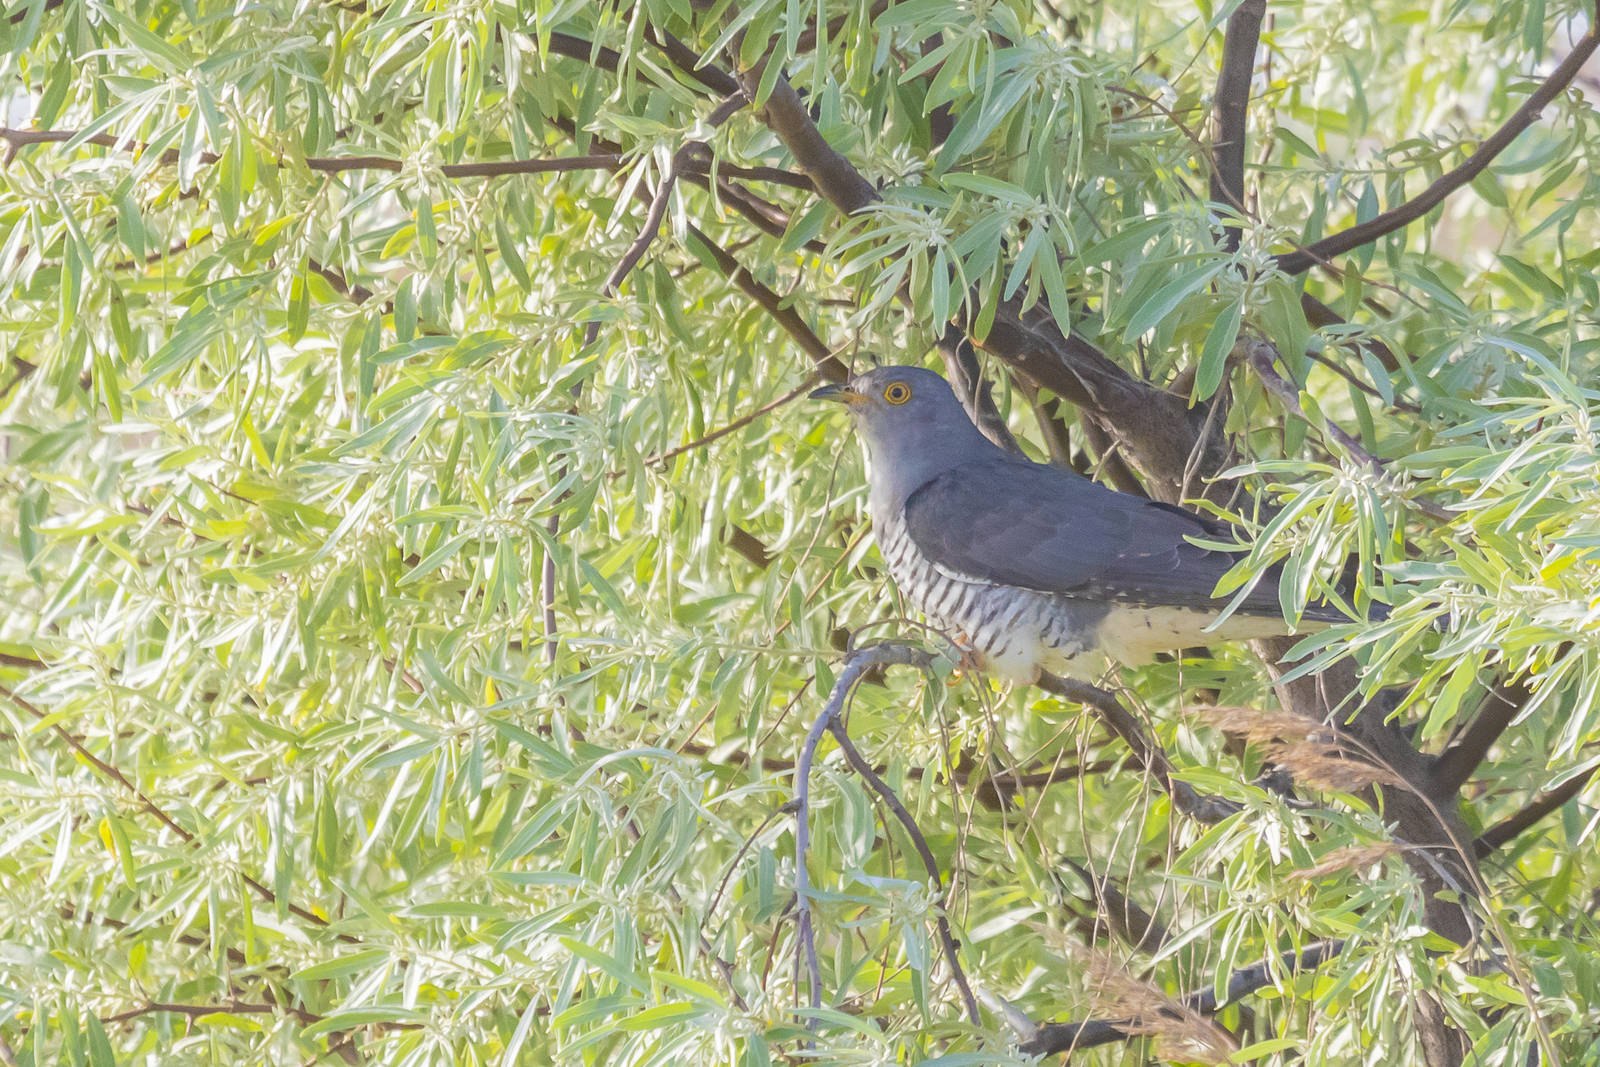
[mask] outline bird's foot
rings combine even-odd
[[[975,647],[970,644],[964,634],[957,634],[952,642],[957,653],[954,667],[947,683],[952,686],[960,683],[966,674],[979,674],[985,665],[982,655]]]

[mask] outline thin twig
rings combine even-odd
[[[704,447],[749,425],[768,413],[793,401],[808,391],[815,385],[816,377],[812,375],[795,388],[741,417],[682,445],[644,460],[645,466],[664,466],[673,459],[688,452]]]
[[[724,276],[763,309],[802,349],[812,360],[818,373],[831,382],[844,382],[850,377],[849,369],[839,360],[834,351],[805,321],[803,317],[776,292],[757,279],[746,267],[697,227],[690,225],[687,231],[690,238],[703,246]]]
[[[1327,259],[1366,245],[1400,229],[1425,215],[1452,193],[1468,184],[1481,173],[1523,132],[1537,120],[1544,108],[1558,96],[1579,72],[1600,44],[1600,9],[1591,16],[1591,26],[1573,49],[1506,122],[1481,144],[1464,163],[1440,176],[1417,196],[1364,222],[1324,238],[1302,249],[1275,257],[1275,267],[1287,274],[1296,275]]]
[[[1279,374],[1273,365],[1279,354],[1275,346],[1269,342],[1258,340],[1248,342],[1247,359],[1268,392],[1278,399],[1285,409],[1308,423],[1312,421],[1299,401],[1299,389]],[[1321,427],[1325,435],[1338,443],[1356,460],[1379,472],[1385,469],[1385,462],[1370,452],[1352,435],[1329,419],[1323,419]],[[1416,497],[1406,497],[1405,504],[1439,522],[1453,521],[1453,514],[1431,501]]]
[[[441,164],[437,170],[446,179],[459,180],[602,170],[615,172],[629,165],[631,158],[621,151],[558,157],[479,161]],[[691,141],[677,167],[678,173],[708,176],[714,173],[725,177],[766,182],[798,189],[811,189],[811,183],[802,175],[771,166],[746,166],[717,162],[701,152],[704,146]],[[400,173],[406,168],[404,159],[368,154],[304,157],[304,165],[313,172],[331,174],[370,171]],[[0,142],[6,143],[8,158],[22,148],[40,144],[61,144],[72,140],[82,132],[75,129],[26,130],[0,127]],[[149,147],[144,142],[110,133],[97,133],[84,138],[82,143],[139,156]],[[181,157],[177,149],[167,149],[159,158],[163,165],[176,165]],[[216,165],[222,157],[210,151],[200,153],[199,163],[204,166]],[[288,166],[283,159],[264,160],[271,165]]]
[[[197,836],[185,828],[116,767],[97,756],[61,725],[51,722],[50,729],[68,745],[78,756],[100,773],[134,796],[144,808],[186,844],[198,846],[200,842]],[[41,722],[49,720],[47,713],[0,682],[0,693],[20,709]],[[240,872],[241,879],[266,902],[276,905],[278,901],[276,894],[264,884],[247,874]],[[286,903],[286,910],[301,919],[320,927],[329,926],[328,920],[296,904]],[[336,935],[342,942],[361,943],[359,939],[343,933]]]
[[[704,141],[694,140],[686,143],[675,151],[650,202],[645,220],[639,232],[606,278],[601,289],[602,300],[616,296],[623,282],[642,259],[657,236],[681,170],[687,165],[696,150],[708,148]],[[747,98],[737,91],[721,103],[707,119],[707,124],[715,130],[745,106]],[[597,319],[589,323],[584,335],[584,347],[592,346],[598,335],[601,322]]]

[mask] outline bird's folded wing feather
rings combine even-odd
[[[954,575],[1046,592],[1150,605],[1220,609],[1228,600],[1211,595],[1219,579],[1236,561],[1236,557],[1192,545],[1186,538],[1225,538],[1226,528],[1171,506],[1119,493],[1057,467],[1007,460],[982,460],[949,471],[916,490],[906,501],[904,514],[909,538],[934,565]],[[1269,574],[1238,609],[1249,614],[1278,614],[1276,582]]]

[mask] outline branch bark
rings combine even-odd
[[[1197,441],[1207,454],[1204,470],[1217,469],[1222,459],[1220,434],[1202,434],[1204,412],[1189,409],[1185,400],[1132,376],[1088,341],[1076,335],[1063,335],[1049,322],[1027,322],[1016,299],[1001,303],[989,333],[976,343],[1037,384],[1100,416],[1124,443],[1129,458],[1147,477],[1154,497],[1176,502]],[[822,195],[842,214],[851,214],[880,200],[876,188],[822,136],[795,89],[780,75],[762,110],[763,117]],[[755,73],[742,75],[752,93]]]
[[[1214,134],[1212,157],[1214,162],[1210,183],[1210,198],[1214,202],[1227,204],[1245,215],[1244,178],[1248,109],[1255,57],[1266,6],[1265,0],[1244,0],[1228,19],[1224,37],[1223,57],[1213,104]],[[1239,249],[1240,232],[1236,225],[1222,229],[1223,244],[1230,252]]]
[[[1519,681],[1506,686],[1494,686],[1470,724],[1457,740],[1446,748],[1435,763],[1429,776],[1429,789],[1433,796],[1452,797],[1466,782],[1488,754],[1489,750],[1520,712],[1531,695],[1526,685]]]
[[[864,778],[894,814],[909,836],[929,878],[939,893],[939,910],[935,917],[936,930],[953,979],[961,994],[970,1020],[975,1026],[981,1024],[981,1016],[977,1001],[960,964],[958,946],[952,934],[947,912],[948,901],[941,871],[928,843],[914,819],[896,794],[855,747],[839,717],[830,719],[828,728],[853,769]]]
[[[785,303],[783,297],[760,281],[735,257],[692,223],[687,229],[688,236],[703,246],[724,276],[763,309],[799,346],[812,360],[816,371],[831,382],[845,382],[850,376],[849,369],[837,358],[832,349],[805,321],[792,305]]]
[[[933,657],[910,646],[885,643],[858,650],[848,657],[836,681],[827,703],[807,734],[796,764],[794,798],[790,805],[796,817],[795,846],[795,904],[799,955],[803,959],[808,975],[807,987],[810,1006],[815,1010],[822,1006],[821,970],[815,943],[808,864],[810,841],[809,811],[811,770],[822,738],[842,712],[844,704],[859,680],[874,668],[892,665],[911,665],[926,667]],[[814,1017],[806,1025],[814,1028]]]
[[[1395,837],[1408,845],[1405,859],[1423,887],[1428,928],[1461,945],[1470,942],[1474,932],[1470,901],[1479,882],[1472,853],[1471,836],[1452,804],[1435,802],[1427,792],[1429,762],[1389,717],[1390,705],[1377,699],[1350,708],[1359,691],[1354,665],[1348,660],[1333,664],[1317,675],[1274,684],[1282,706],[1296,713],[1333,724],[1351,738],[1365,758],[1393,773],[1405,786],[1376,789],[1386,819],[1396,827]],[[1283,673],[1280,666],[1294,641],[1293,637],[1255,642],[1256,651],[1276,678]]]

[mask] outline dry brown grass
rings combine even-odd
[[[1361,870],[1401,853],[1401,849],[1397,844],[1380,842],[1376,844],[1347,846],[1330,851],[1314,866],[1293,872],[1290,877],[1299,880],[1311,880],[1349,870]]]
[[[1189,712],[1209,725],[1243,739],[1261,748],[1269,759],[1289,772],[1295,780],[1311,788],[1331,791],[1354,792],[1376,785],[1403,786],[1403,781],[1391,771],[1373,763],[1342,742],[1336,730],[1328,724],[1284,711],[1231,706],[1191,707]]]
[[[1050,944],[1083,969],[1094,1016],[1113,1022],[1117,1028],[1131,1035],[1155,1038],[1161,1059],[1226,1065],[1239,1046],[1232,1036],[1215,1022],[1129,972],[1125,966],[1110,955],[1068,939],[1061,931],[1036,926]]]

